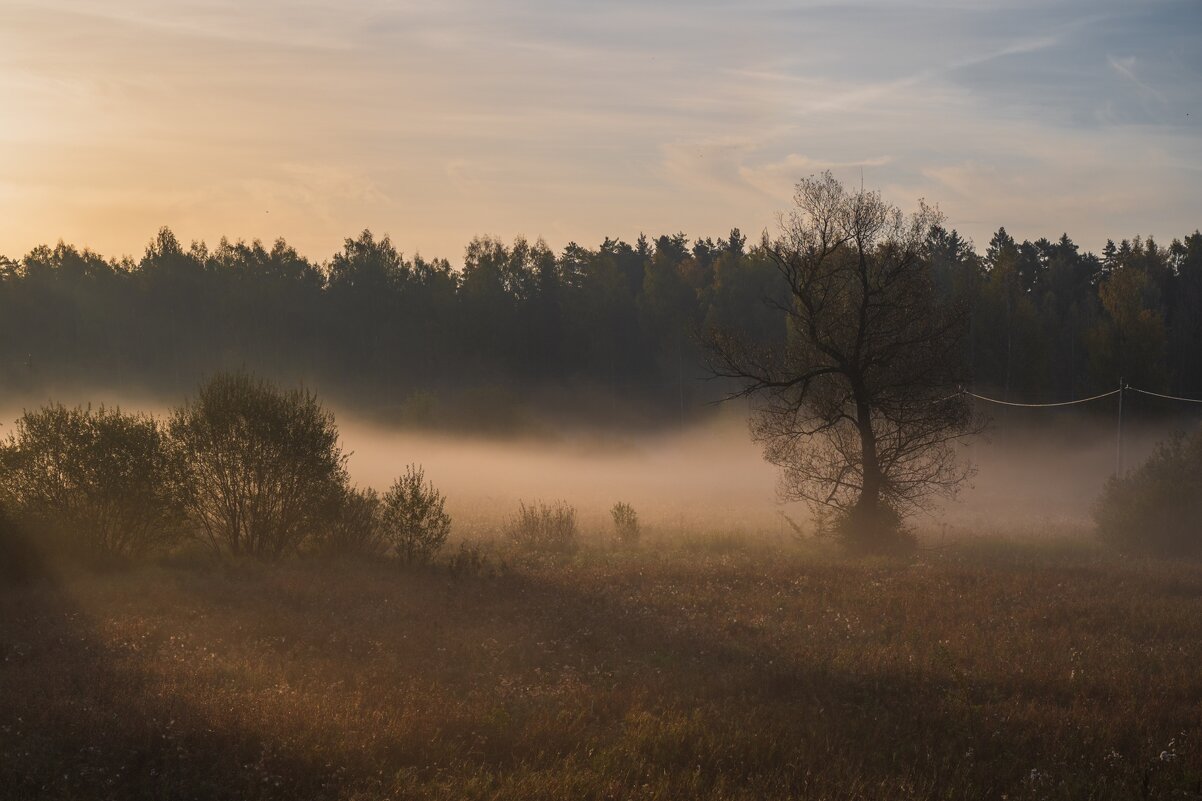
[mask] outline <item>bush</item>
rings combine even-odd
[[[158,422],[146,415],[122,413],[120,409],[65,408],[61,404],[22,414],[13,433],[0,447],[0,494],[29,532],[77,555],[93,558],[138,556],[167,541],[178,532],[179,515],[172,491],[170,461],[165,436]]]
[[[348,488],[340,499],[332,521],[315,539],[317,552],[329,556],[378,556],[388,548],[382,530],[382,502],[377,492],[369,488],[364,490]]]
[[[1202,557],[1202,430],[1188,437],[1178,434],[1159,444],[1149,460],[1126,476],[1109,480],[1095,508],[1094,516],[1100,538],[1124,551],[1152,555]]]
[[[405,474],[397,479],[383,498],[382,525],[385,538],[393,547],[398,559],[407,564],[428,563],[443,546],[449,534],[451,520],[445,509],[445,497],[426,481],[424,471],[420,466],[410,465]]]
[[[492,567],[478,544],[465,542],[461,542],[456,553],[452,554],[448,560],[447,566],[451,574],[457,577],[478,577],[494,575]]]
[[[311,393],[302,389],[284,391],[244,373],[220,374],[201,387],[196,398],[172,414],[170,432],[178,466],[180,497],[200,538],[217,552],[271,559],[296,551],[307,538],[316,536],[336,523],[340,502],[347,490],[346,458],[338,445],[338,434],[332,414],[324,410]]]
[[[550,506],[541,502],[535,502],[529,506],[520,501],[518,513],[506,525],[506,534],[514,543],[533,550],[566,552],[574,550],[577,544],[576,509],[561,500]]]
[[[630,545],[637,544],[640,536],[640,526],[637,513],[630,504],[618,502],[611,509],[611,516],[613,520],[616,538],[620,543]]]

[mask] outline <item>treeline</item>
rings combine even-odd
[[[964,297],[970,310],[970,329],[966,345],[975,386],[1009,400],[1054,401],[1116,389],[1121,381],[1146,389],[1202,398],[1202,235],[1198,231],[1163,248],[1154,238],[1108,241],[1101,255],[1082,253],[1066,234],[1054,243],[1046,239],[1018,242],[1002,228],[993,236],[984,254],[979,254],[955,232],[936,228],[928,239],[930,260],[943,291]]]
[[[166,228],[153,239],[140,259],[113,260],[66,244],[39,247],[18,260],[0,259],[0,375],[6,392],[28,394],[67,385],[127,387],[180,394],[219,370],[244,367],[289,383],[300,380],[365,413],[418,423],[463,422],[499,426],[520,425],[524,410],[583,419],[637,414],[663,420],[694,412],[725,389],[707,376],[699,331],[732,327],[768,343],[784,340],[783,287],[765,248],[734,230],[725,238],[690,240],[682,233],[628,242],[607,239],[594,249],[571,244],[556,254],[541,242],[476,239],[468,245],[460,270],[444,259],[405,258],[390,241],[365,232],[324,263],[312,262],[282,241],[185,246]],[[1120,378],[1147,389],[1202,397],[1202,233],[1163,246],[1149,238],[1109,243],[1100,255],[1084,252],[1068,238],[1018,242],[1001,229],[981,254],[953,230],[931,230],[927,256],[942,290],[969,305],[971,324],[966,346],[976,389],[1016,400],[1057,400],[1115,388]]]

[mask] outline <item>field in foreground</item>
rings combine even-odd
[[[783,549],[676,549],[630,554],[589,551],[559,562],[518,561],[495,575],[456,576],[446,571],[406,572],[387,565],[297,563],[274,568],[154,568],[4,589],[0,594],[0,796],[12,798],[469,798],[886,798],[1202,798],[1202,568],[1010,548],[929,553],[907,562],[853,561]]]

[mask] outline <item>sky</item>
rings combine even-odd
[[[110,256],[139,255],[161,225],[185,240],[285,239],[308,257],[322,262],[365,227],[389,236],[406,253],[459,261],[472,236],[544,238],[553,248],[671,232],[718,237],[736,226],[753,235],[773,229],[798,179],[826,169],[909,210],[925,198],[982,249],[1000,225],[1021,239],[1069,233],[1083,247],[1099,251],[1106,239],[1151,234],[1165,241],[1202,227],[1202,3],[1197,0],[959,0],[832,2],[672,0],[106,0],[0,0],[0,253],[13,257],[60,239]]]

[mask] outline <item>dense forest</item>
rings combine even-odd
[[[534,413],[564,418],[671,420],[696,414],[725,389],[708,380],[700,333],[709,328],[733,328],[770,343],[786,336],[783,316],[768,301],[783,302],[783,285],[761,246],[733,229],[726,238],[689,240],[683,233],[627,242],[609,239],[592,249],[572,243],[557,254],[542,243],[477,238],[468,245],[460,270],[444,259],[405,258],[390,240],[364,232],[323,264],[308,260],[282,241],[185,245],[163,228],[138,259],[112,260],[61,242],[0,263],[0,393],[25,398],[73,386],[132,387],[150,393],[181,393],[221,368],[242,367],[285,381],[301,381],[373,417],[410,422],[512,426]],[[982,254],[955,231],[934,227],[928,238],[927,257],[942,293],[969,306],[971,323],[966,345],[976,390],[1014,401],[1056,401],[1114,389],[1120,378],[1148,390],[1202,397],[1202,234],[1196,232],[1165,247],[1150,238],[1109,242],[1099,256],[1082,250],[1068,238],[1019,242],[1000,228]]]

